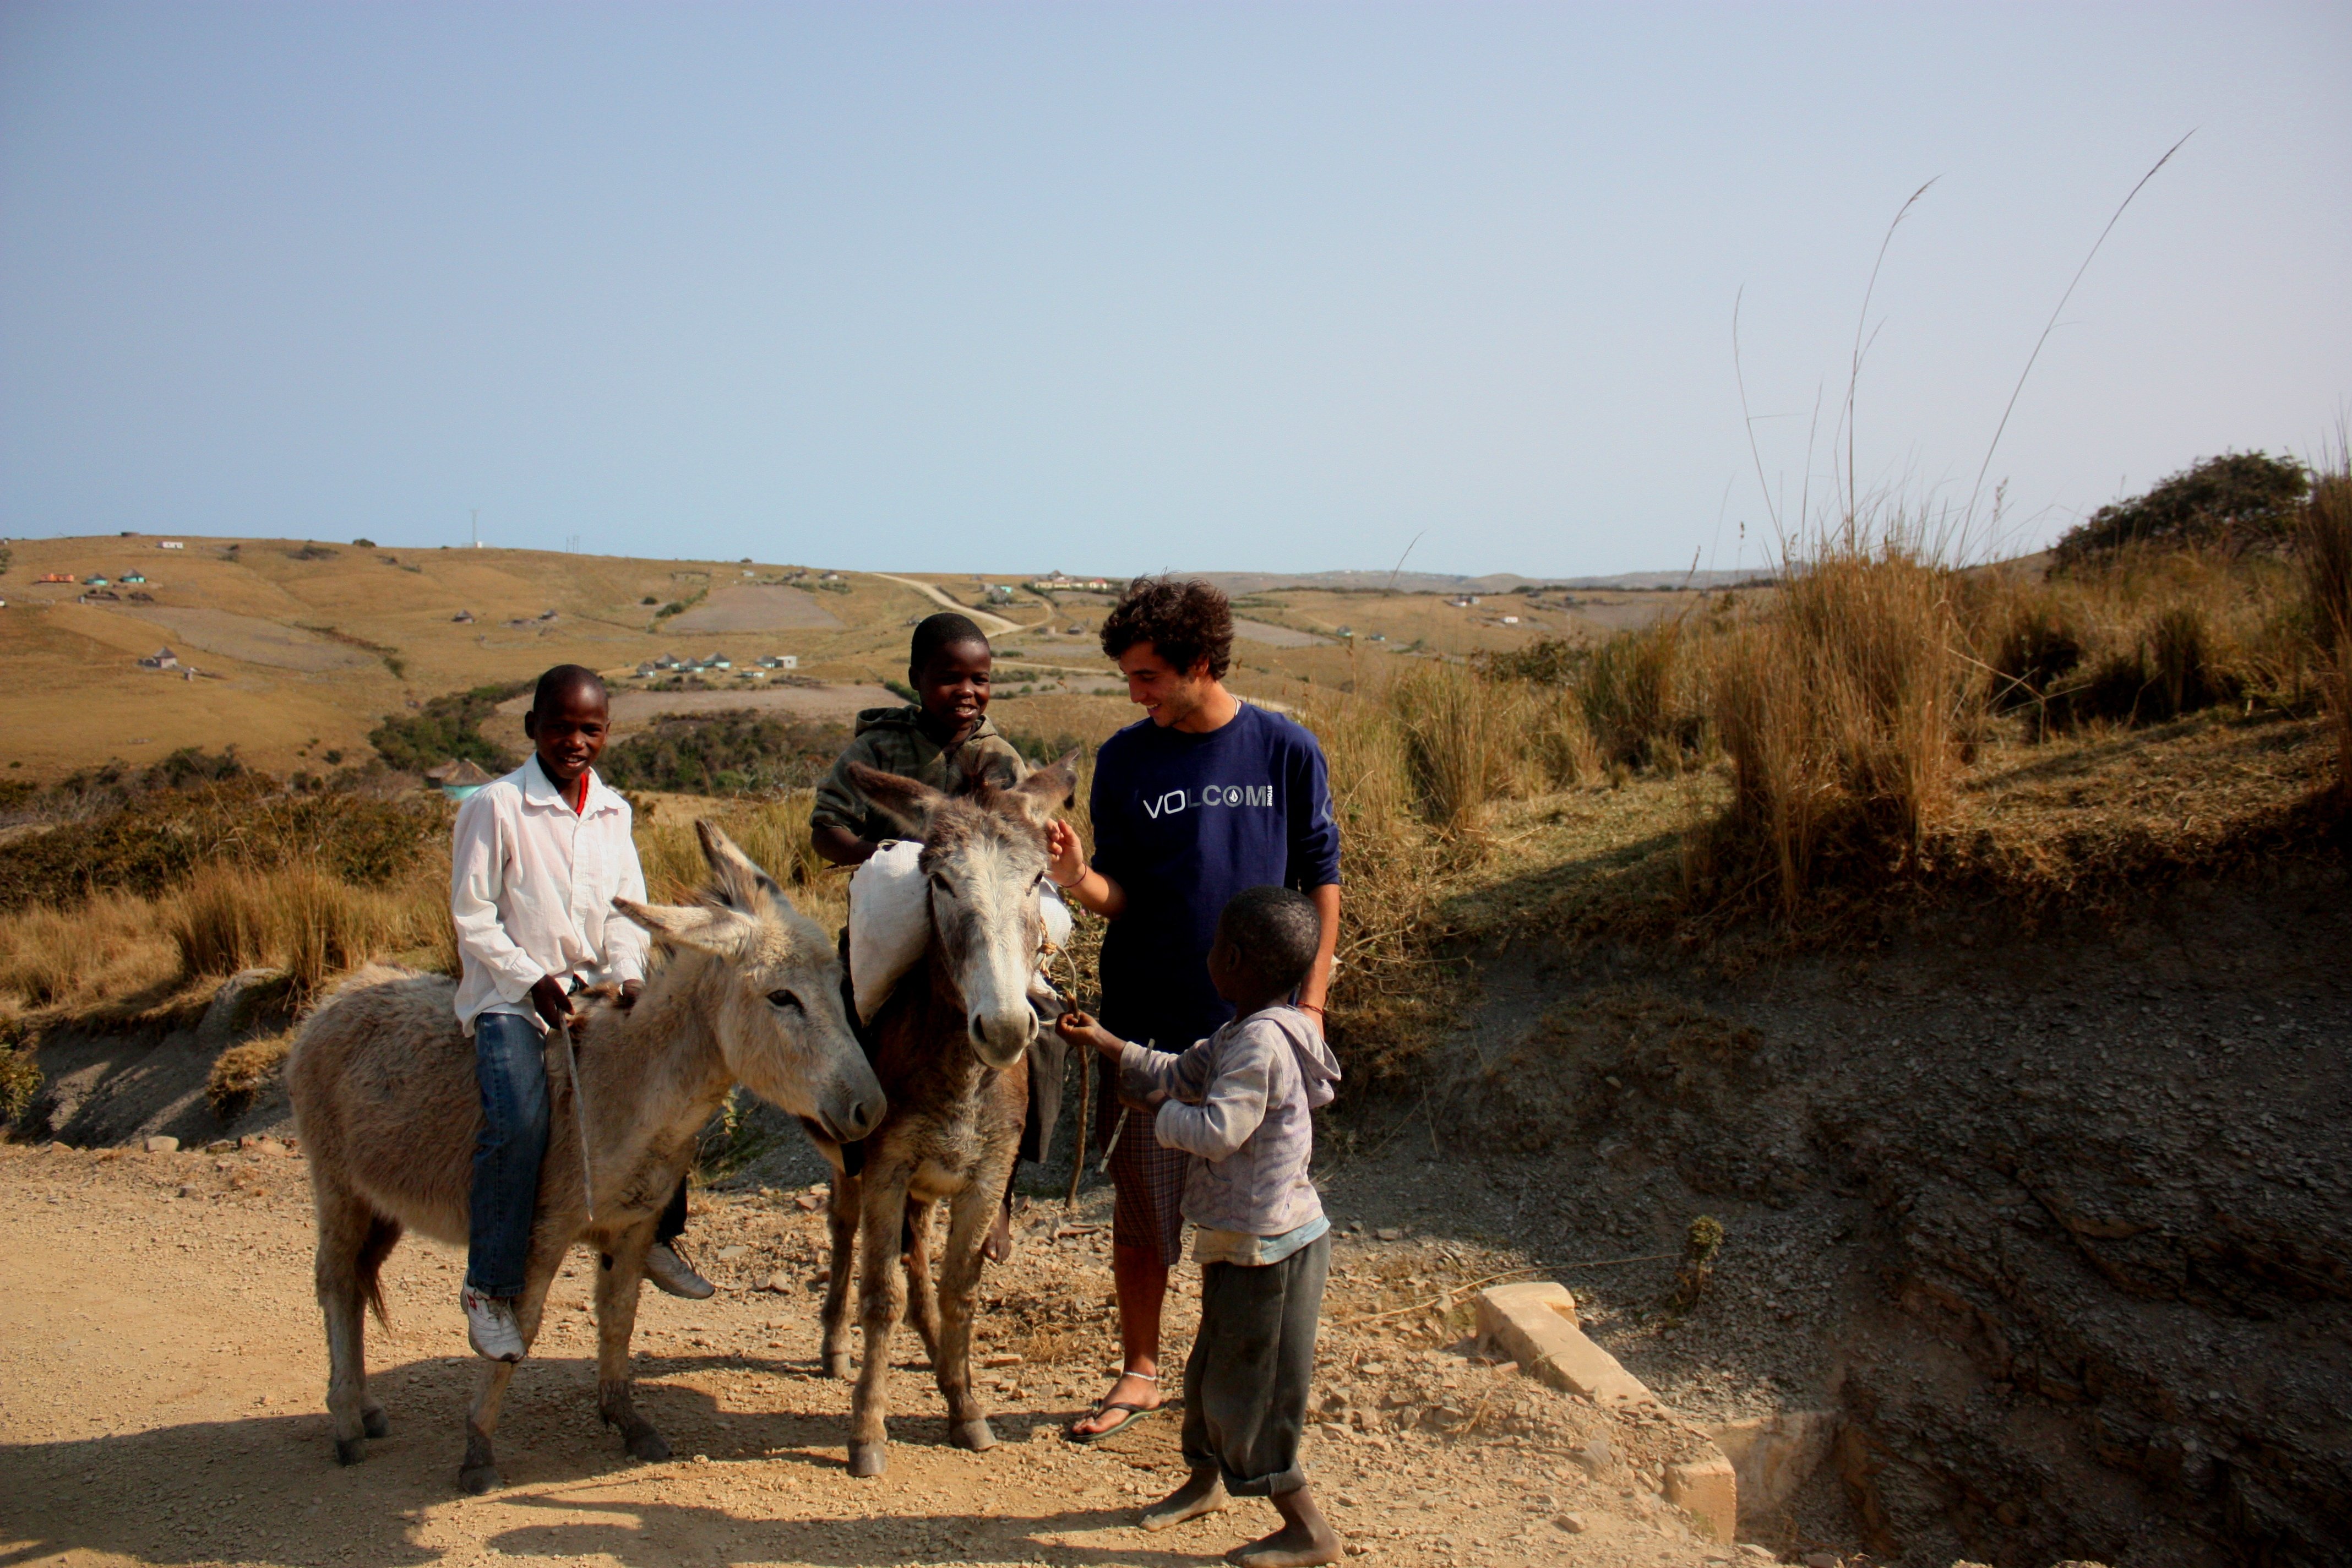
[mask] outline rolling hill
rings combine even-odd
[[[499,549],[385,550],[369,543],[141,535],[15,541],[0,588],[0,725],[10,777],[44,780],[112,759],[145,765],[184,747],[236,747],[250,763],[276,773],[324,772],[366,761],[376,723],[443,693],[526,680],[560,661],[587,664],[633,693],[616,707],[622,732],[667,712],[740,708],[836,719],[887,696],[881,683],[901,678],[908,628],[945,602],[979,605],[986,583],[966,574],[844,573],[782,563],[613,557]],[[1412,650],[1459,656],[1546,636],[1598,634],[1670,612],[1687,596],[1677,593],[1517,594],[1468,605],[1465,592],[1370,594],[1304,582],[1277,590],[1235,575],[1243,598],[1234,681],[1246,694],[1284,702],[1360,677],[1365,655]],[[1108,596],[1020,592],[992,608],[1015,629],[998,632],[998,722],[1013,731],[1095,741],[1135,716],[1095,638]],[[733,667],[686,678],[635,673],[650,660],[719,655]],[[519,716],[509,710],[492,727],[508,745],[520,742]],[[793,668],[754,669],[755,661],[790,656]],[[169,666],[142,665],[168,648]]]

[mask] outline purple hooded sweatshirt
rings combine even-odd
[[[1160,1143],[1194,1154],[1181,1206],[1185,1218],[1202,1228],[1265,1237],[1283,1235],[1322,1217],[1319,1197],[1309,1178],[1313,1139],[1311,1111],[1331,1103],[1341,1070],[1309,1014],[1286,1004],[1231,1021],[1181,1054],[1158,1051],[1129,1042],[1119,1062],[1122,1094],[1139,1103],[1155,1089],[1168,1092],[1153,1126]]]

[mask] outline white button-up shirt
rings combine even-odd
[[[520,767],[465,800],[457,817],[453,851],[452,909],[462,967],[455,1011],[469,1036],[478,1015],[499,1011],[540,1021],[528,997],[535,982],[549,974],[563,983],[642,980],[649,941],[643,930],[611,909],[614,896],[646,899],[644,877],[633,841],[631,807],[591,772],[584,808],[576,814],[534,755]]]

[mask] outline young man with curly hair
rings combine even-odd
[[[1096,851],[1090,866],[1074,830],[1054,824],[1052,879],[1074,900],[1111,921],[1101,954],[1102,1026],[1118,1037],[1177,1052],[1213,1034],[1232,1017],[1207,969],[1219,912],[1242,889],[1266,885],[1297,889],[1311,900],[1320,923],[1320,944],[1298,993],[1297,1005],[1320,1026],[1339,913],[1339,833],[1330,807],[1325,759],[1313,734],[1288,718],[1241,701],[1223,686],[1234,636],[1230,605],[1223,593],[1203,582],[1147,577],[1131,584],[1105,621],[1100,640],[1148,717],[1117,732],[1099,750],[1090,799]],[[1116,1190],[1113,1259],[1124,1356],[1123,1373],[1095,1408],[1068,1429],[1073,1441],[1092,1442],[1160,1408],[1160,1325],[1170,1269],[1181,1254],[1186,1154],[1156,1141],[1149,1115],[1119,1115],[1115,1084],[1105,1083],[1096,1119]]]

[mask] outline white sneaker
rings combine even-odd
[[[525,1342],[509,1300],[489,1297],[468,1286],[461,1290],[461,1304],[466,1314],[469,1342],[477,1354],[494,1361],[519,1362],[526,1353]]]

